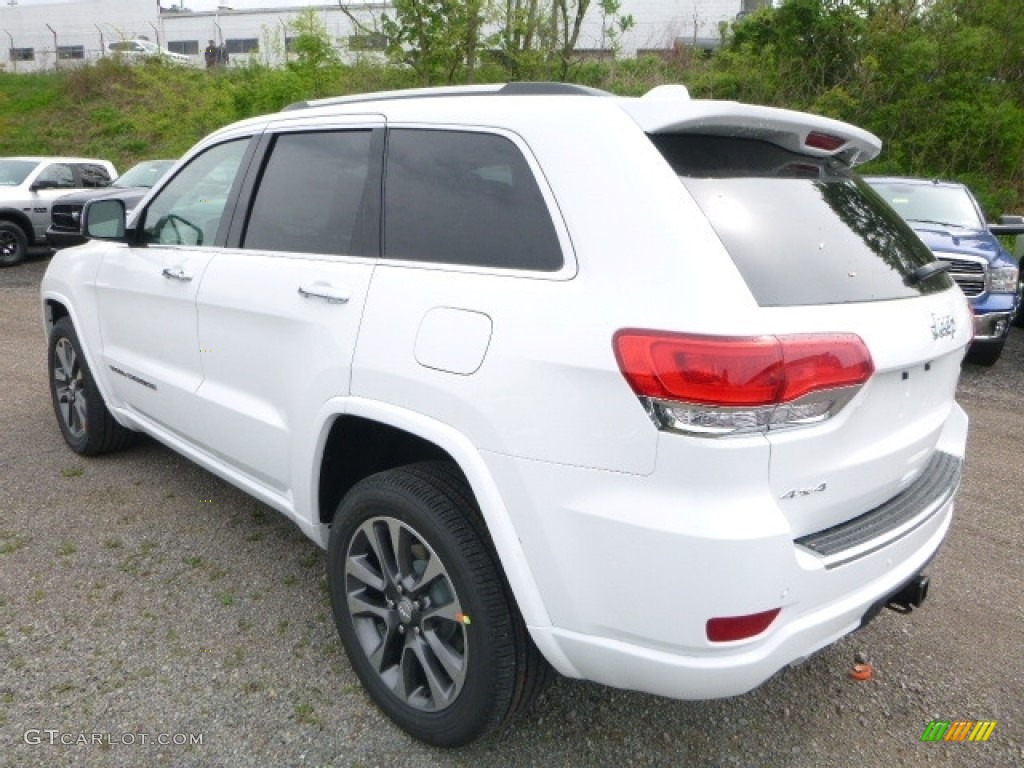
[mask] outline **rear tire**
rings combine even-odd
[[[353,487],[339,505],[330,534],[327,563],[330,594],[337,627],[353,668],[375,703],[399,726],[413,736],[438,747],[459,747],[487,735],[531,702],[545,684],[549,667],[534,645],[517,610],[468,485],[453,464],[432,461],[373,474]]]
[[[0,267],[7,267],[16,265],[24,259],[27,253],[28,239],[21,227],[11,221],[0,221]]]
[[[72,323],[69,318],[63,317],[55,323],[49,337],[48,356],[51,398],[57,420],[66,442],[73,451],[82,455],[91,456],[123,449],[131,443],[136,433],[118,424],[105,405],[83,354]]]

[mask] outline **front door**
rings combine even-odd
[[[226,203],[236,183],[250,139],[242,138],[216,145],[196,156],[157,193],[140,218],[140,230],[134,244],[110,248],[101,265],[96,284],[104,357],[116,398],[139,416],[172,433],[189,436],[198,428],[193,399],[203,377],[196,308],[196,299],[201,281],[218,252],[218,232],[225,218]]]

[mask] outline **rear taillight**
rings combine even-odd
[[[701,435],[719,435],[797,426],[820,422],[834,415],[872,375],[874,368],[871,357],[861,338],[852,334],[826,334],[748,337],[715,337],[640,330],[621,330],[614,336],[614,350],[622,373],[660,428]]]
[[[804,143],[807,147],[831,152],[838,149],[844,145],[847,140],[841,137],[831,135],[818,132],[810,132],[806,137]]]

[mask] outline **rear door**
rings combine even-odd
[[[226,249],[207,267],[198,294],[197,311],[203,378],[194,407],[202,423],[202,438],[206,448],[290,504],[294,478],[309,471],[311,457],[302,454],[296,435],[313,435],[317,412],[327,399],[349,393],[351,363],[364,304],[379,251],[379,214],[384,133],[381,118],[357,117],[297,128],[293,119],[267,129],[264,152],[246,185],[247,208],[237,213]]]

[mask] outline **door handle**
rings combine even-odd
[[[174,267],[163,268],[162,275],[167,278],[177,280],[184,282],[188,282],[192,280],[192,274],[185,272],[183,268],[179,266]]]
[[[316,298],[324,300],[329,303],[334,304],[346,304],[349,300],[348,294],[342,292],[325,283],[315,283],[310,286],[299,286],[298,291],[299,295],[306,299]]]

